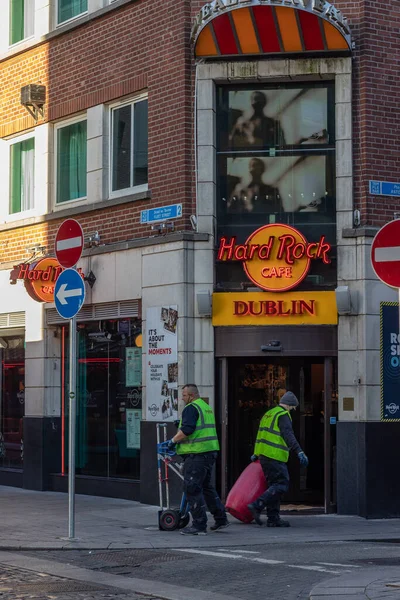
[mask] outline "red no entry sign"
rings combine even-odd
[[[84,242],[84,237],[81,225],[75,219],[67,219],[60,226],[56,235],[55,242],[55,251],[57,259],[61,266],[68,268],[75,266],[82,254]]]
[[[371,249],[371,263],[377,277],[386,284],[392,287],[400,288],[400,218],[388,223],[381,228],[376,235],[373,241]]]

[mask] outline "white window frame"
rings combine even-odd
[[[86,204],[88,200],[87,196],[80,198],[57,203],[57,172],[58,150],[58,131],[63,128],[76,123],[85,121],[88,122],[87,115],[86,113],[68,119],[60,121],[54,124],[53,141],[54,139],[54,163],[53,167],[54,185],[53,200],[52,205],[55,212],[73,206],[77,206]],[[86,192],[88,191],[87,180],[87,163],[86,166]]]
[[[55,27],[56,29],[64,26],[64,25],[72,23],[77,20],[81,18],[89,13],[89,4],[90,0],[88,0],[88,6],[87,10],[71,18],[66,20],[59,23],[58,21],[59,13],[58,7],[59,3],[59,0],[54,0],[55,4]]]
[[[109,174],[108,181],[109,197],[110,199],[125,196],[129,194],[140,193],[149,190],[148,183],[118,190],[113,191],[112,188],[113,160],[113,110],[129,105],[133,105],[141,101],[146,100],[148,101],[148,93],[144,93],[128,99],[120,100],[120,101],[109,105],[109,135],[110,133],[109,141]],[[133,148],[134,130],[134,125],[132,121],[131,143]]]
[[[7,175],[5,185],[5,189],[6,209],[0,217],[0,221],[7,223],[10,222],[26,219],[38,215],[36,194],[35,175],[37,160],[37,147],[35,137],[35,130],[31,130],[24,134],[15,136],[4,141],[6,142],[7,148],[7,158],[6,169]],[[11,174],[11,146],[32,138],[35,140],[34,151],[34,183],[33,208],[16,213],[10,213]]]
[[[21,44],[23,44],[29,41],[34,39],[35,35],[35,11],[36,9],[35,0],[33,0],[33,32],[32,34],[14,43],[11,43],[11,0],[8,0],[8,15],[5,15],[9,18],[7,19],[8,23],[8,39],[7,37],[8,48],[12,49],[16,48]],[[25,22],[24,25],[25,27]]]

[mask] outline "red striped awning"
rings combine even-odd
[[[205,13],[200,13],[195,24],[193,36],[195,43],[195,56],[199,58],[249,55],[319,53],[338,53],[349,52],[351,48],[351,38],[346,21],[337,10],[331,7],[335,12],[317,14],[312,8],[291,7],[266,4],[266,0],[249,0],[250,6],[237,5],[225,7],[222,0],[218,0],[218,10],[214,12],[212,3],[206,6],[211,8]],[[327,18],[327,14],[335,16],[335,20]]]

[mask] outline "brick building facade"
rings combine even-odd
[[[66,489],[65,429],[68,419],[64,386],[69,367],[65,351],[68,332],[52,305],[35,302],[27,293],[22,281],[9,285],[10,272],[17,265],[53,255],[55,233],[66,216],[80,221],[88,243],[78,266],[97,277],[92,288],[87,284],[87,298],[81,322],[81,380],[83,401],[78,435],[83,440],[78,455],[78,491],[98,492],[154,502],[155,422],[162,413],[150,414],[154,401],[146,389],[149,361],[143,343],[143,382],[128,386],[126,344],[135,349],[139,328],[146,339],[148,309],[165,306],[179,313],[177,340],[178,379],[168,388],[173,405],[175,389],[193,380],[216,409],[221,428],[222,466],[218,478],[223,495],[244,463],[230,449],[238,432],[238,420],[249,418],[249,432],[259,415],[249,417],[244,380],[234,382],[233,372],[246,370],[245,355],[277,380],[277,372],[299,396],[316,396],[307,408],[307,397],[296,427],[317,466],[308,479],[295,467],[290,499],[366,516],[398,514],[390,501],[382,508],[370,488],[381,463],[387,465],[388,480],[398,424],[381,422],[379,351],[380,301],[395,302],[397,293],[378,283],[369,265],[370,244],[378,227],[392,219],[400,204],[396,198],[370,195],[369,180],[397,181],[399,161],[396,141],[400,124],[396,105],[400,14],[396,1],[336,0],[334,6],[348,19],[352,47],[328,48],[328,34],[337,23],[324,17],[328,3],[243,0],[214,2],[213,20],[208,14],[201,27],[210,31],[219,54],[195,53],[191,25],[205,3],[199,1],[97,0],[7,0],[7,14],[0,25],[0,190],[0,279],[6,292],[0,307],[0,336],[6,341],[1,351],[9,365],[0,402],[3,442],[0,446],[0,482],[42,489]],[[352,309],[319,326],[306,321],[299,324],[252,323],[250,327],[216,320],[217,293],[254,293],[230,271],[222,272],[214,253],[221,237],[280,222],[292,225],[310,240],[330,230],[334,267],[327,275],[316,266],[298,289],[300,293],[334,293],[335,286],[347,287]],[[310,218],[284,206],[282,215],[236,218],[221,208],[231,192],[229,186],[241,178],[241,161],[256,155],[268,170],[302,153],[307,177],[323,164],[334,191],[326,212],[307,203]],[[310,105],[323,114],[334,143],[311,148],[319,160],[292,142],[281,152],[279,146],[234,149],[224,137],[228,121],[240,112],[240,98],[258,91],[278,103],[286,140],[290,140],[290,118],[283,102],[298,88],[300,96],[328,99],[299,106],[305,122],[311,120]],[[279,52],[267,53],[262,46],[260,24],[255,7],[269,9],[278,29]],[[21,87],[36,83],[46,88],[45,112],[35,120],[21,103]],[[165,231],[144,222],[142,210],[181,204],[181,216],[169,220]],[[126,409],[141,411],[141,448],[119,440],[127,434]],[[71,141],[65,164],[61,149],[67,138],[78,140],[80,123],[85,128],[87,144],[73,167]],[[320,28],[324,48],[308,51],[305,15]],[[227,7],[235,49],[224,53],[220,38],[232,34],[219,26]],[[260,350],[260,344],[273,338],[282,341],[281,361]],[[368,469],[370,453],[385,428],[389,445]],[[251,19],[258,50],[244,52],[249,28],[241,30],[241,18]],[[300,48],[285,47],[288,22],[297,23]],[[214,318],[202,304],[214,292]],[[253,438],[246,432],[242,450],[247,457]],[[115,345],[95,338],[98,332],[109,332]],[[304,335],[310,334],[315,349],[304,349]],[[324,398],[323,390],[330,388],[333,405]],[[79,191],[81,168],[84,172],[85,190]],[[313,446],[309,439],[322,436],[322,445]],[[280,188],[290,185],[280,171]],[[338,419],[337,425],[327,424],[328,414]],[[123,137],[122,128],[130,127],[128,141]],[[33,168],[30,188],[27,174]]]

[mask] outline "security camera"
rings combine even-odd
[[[270,340],[266,345],[262,345],[261,347],[261,351],[264,352],[281,352],[282,350],[282,346],[280,341],[278,340]]]
[[[197,216],[195,215],[191,215],[190,218],[190,222],[193,230],[196,231],[197,231]]]

